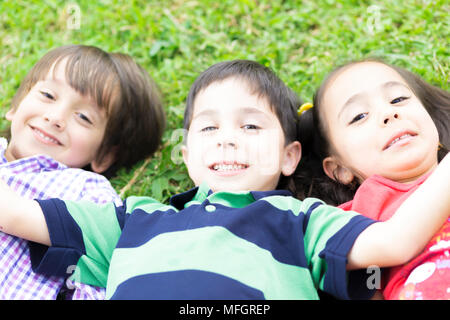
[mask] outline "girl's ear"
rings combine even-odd
[[[285,147],[283,161],[282,159],[281,171],[284,176],[289,176],[294,173],[301,158],[301,145],[299,141],[294,141]]]
[[[341,183],[345,185],[349,184],[353,181],[355,177],[351,171],[347,168],[341,165],[339,161],[333,156],[328,156],[323,161],[323,169],[327,176],[333,180]]]

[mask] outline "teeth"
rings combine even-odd
[[[236,170],[240,170],[245,168],[245,165],[239,164],[215,164],[213,167],[214,170],[219,171],[227,171]]]
[[[389,145],[390,146],[397,142],[398,141],[406,137],[411,136],[410,134],[405,134],[393,140]]]
[[[55,144],[59,144],[59,142],[54,139],[51,138],[45,135],[40,131],[35,129],[34,131],[42,138],[47,141],[51,142]]]

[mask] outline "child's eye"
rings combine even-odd
[[[393,104],[399,103],[409,98],[407,97],[406,97],[400,96],[402,97],[398,97],[392,100],[390,103]]]
[[[45,91],[40,91],[41,95],[45,97],[46,98],[51,99],[49,100],[54,100],[54,96],[49,93]]]
[[[89,122],[87,123],[92,124],[92,122],[88,117],[81,113],[77,113],[78,117],[84,121]]]
[[[243,126],[242,129],[247,130],[256,130],[261,129],[257,126],[252,124],[247,124]]]
[[[206,127],[200,130],[202,132],[209,132],[214,130],[218,128],[214,127],[215,126],[209,126],[207,127]]]
[[[359,121],[367,116],[368,113],[361,113],[357,115],[348,123],[351,124],[352,124],[358,121]]]

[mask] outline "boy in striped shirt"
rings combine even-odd
[[[129,167],[154,152],[161,136],[164,118],[158,93],[152,81],[145,73],[129,56],[116,53],[107,53],[99,48],[77,45],[56,48],[43,56],[27,75],[13,99],[11,108],[5,116],[12,123],[8,134],[9,144],[5,138],[0,139],[0,178],[25,199],[47,199],[56,197],[75,201],[86,200],[101,204],[106,203],[122,204],[121,200],[105,176],[111,176],[118,167]],[[0,232],[0,299],[55,299],[65,286],[64,277],[46,277],[32,271],[27,241]],[[73,299],[100,299],[104,297],[104,289],[71,282],[69,296],[73,293]],[[137,134],[141,139],[127,139]],[[119,115],[126,113],[127,120]]]
[[[8,232],[51,246],[42,251],[31,248],[34,270],[47,274],[64,275],[68,267],[74,270],[73,278],[84,283],[106,287],[108,299],[318,299],[318,288],[341,298],[367,298],[372,294],[362,277],[364,272],[348,272],[377,264],[381,267],[405,262],[418,253],[448,216],[449,200],[437,204],[436,198],[445,199],[445,191],[434,192],[430,185],[439,184],[448,191],[449,177],[449,160],[435,172],[434,178],[403,204],[393,220],[377,223],[354,212],[345,212],[312,198],[301,201],[292,197],[290,192],[280,188],[291,185],[286,178],[293,174],[300,159],[301,147],[298,141],[296,124],[298,99],[271,70],[255,62],[238,60],[216,64],[208,69],[196,80],[189,94],[185,113],[186,143],[182,149],[184,161],[196,188],[172,197],[168,205],[147,197],[128,197],[122,206],[58,200],[25,201],[0,184],[0,226]],[[432,197],[426,208],[420,203],[424,195]],[[422,213],[426,209],[430,211],[426,219]],[[6,196],[12,200],[13,206],[5,200]],[[414,235],[415,242],[405,241]]]

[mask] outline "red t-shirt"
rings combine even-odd
[[[403,266],[391,268],[385,273],[382,288],[385,299],[450,299],[450,221],[448,220],[428,244],[421,254]],[[354,199],[339,206],[341,209],[355,211],[373,219],[381,221],[387,220],[395,213],[398,208],[427,178],[428,174],[412,183],[401,183],[376,175],[364,181],[355,194]]]

